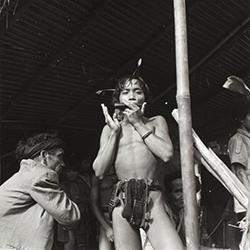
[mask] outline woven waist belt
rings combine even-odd
[[[149,217],[148,209],[149,199],[149,191],[161,190],[158,180],[148,179],[131,179],[129,180],[122,180],[117,183],[114,188],[112,193],[111,198],[109,205],[109,213],[111,218],[113,209],[120,204],[125,204],[122,212],[122,216],[131,224],[146,229],[148,225]]]

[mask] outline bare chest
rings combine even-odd
[[[128,178],[140,177],[145,178],[154,177],[154,169],[157,164],[157,160],[155,157],[141,138],[139,134],[132,126],[128,125],[129,126],[122,126],[122,129],[119,140],[117,153],[115,162],[116,172],[119,178],[119,179]]]

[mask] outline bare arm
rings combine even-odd
[[[144,139],[144,142],[148,147],[153,154],[165,162],[169,161],[173,155],[173,146],[171,140],[169,136],[168,128],[167,124],[165,120],[162,116],[156,116],[153,121],[155,130]],[[141,110],[137,105],[130,102],[124,100],[124,103],[130,108],[125,110],[125,114],[128,118],[129,121],[141,137],[151,130],[146,124],[145,125],[142,119],[145,107],[145,103],[143,104]]]
[[[158,116],[154,118],[156,123],[155,126],[155,131],[144,139],[144,142],[153,154],[165,162],[169,161],[173,155],[173,146],[171,140],[169,136],[168,128],[167,124],[165,120],[162,116]],[[144,123],[138,123],[140,124],[135,124],[135,128],[140,135],[141,137],[150,130]]]
[[[96,218],[105,231],[106,235],[107,238],[111,241],[113,241],[113,230],[109,223],[107,222],[102,213],[99,207],[99,185],[100,181],[94,174],[91,178],[91,207]]]
[[[110,168],[113,164],[115,157],[117,143],[120,131],[120,124],[116,118],[112,119],[109,114],[107,110],[106,106],[102,105],[103,112],[105,117],[105,120],[107,124],[103,129],[101,136],[100,143],[100,148],[98,152],[97,156],[93,164],[93,168],[97,177],[101,179],[105,178],[104,177],[110,169]]]
[[[231,166],[233,167],[231,168],[235,170],[234,171],[239,180],[241,181],[248,190],[250,190],[250,182],[246,173],[245,168],[242,164],[237,163],[233,163]]]

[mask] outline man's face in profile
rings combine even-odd
[[[62,148],[58,148],[54,150],[53,153],[47,152],[46,154],[47,166],[51,169],[58,173],[59,174],[61,173],[62,169],[65,165],[65,164],[63,160],[64,154],[64,150]]]

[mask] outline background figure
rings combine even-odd
[[[186,244],[185,239],[184,215],[184,211],[183,194],[182,186],[181,171],[175,171],[164,176],[164,182],[165,190],[164,194],[165,202],[165,209],[170,218],[178,233],[184,245]]]
[[[88,194],[89,200],[88,198],[89,204],[89,206],[88,206],[90,210],[89,212],[90,218],[90,226],[89,224],[90,230],[90,239],[89,237],[90,247],[92,249],[96,249],[98,246],[97,235],[98,227],[98,223],[92,210],[91,205],[91,178],[94,173],[92,166],[93,159],[92,161],[90,158],[86,158],[81,161],[81,165],[80,169],[79,176],[82,180],[88,187]]]
[[[250,156],[249,158],[250,152],[250,101],[244,97],[235,105],[234,117],[238,128],[236,134],[232,137],[230,139],[228,144],[230,161],[231,161],[231,169],[248,190],[250,191],[250,181],[249,177],[250,171]],[[246,209],[240,205],[238,201],[234,198],[234,210],[237,215],[237,220],[240,221],[246,214]],[[241,233],[238,229],[237,240],[240,244],[241,237]]]
[[[17,146],[16,151],[17,158],[20,163],[20,170],[0,186],[0,199],[1,203],[0,210],[0,249],[25,249],[29,250],[38,249],[46,249],[51,250],[54,236],[54,221],[56,221],[64,227],[68,229],[74,228],[80,220],[80,212],[77,205],[68,198],[65,192],[62,191],[59,186],[59,178],[58,173],[60,173],[65,164],[63,160],[65,143],[54,134],[41,133],[27,139],[27,141],[20,141]]]
[[[208,246],[212,245],[216,247],[234,247],[235,243],[235,231],[236,229],[228,225],[236,224],[235,215],[233,211],[233,197],[221,183],[207,170],[205,166],[201,165],[201,181],[202,185],[201,194],[202,224],[202,230],[205,230],[207,234],[205,238],[202,239],[204,245]],[[218,157],[223,161],[226,166],[230,167],[230,161],[228,155],[223,155],[220,150],[220,146],[215,135],[211,135],[205,140],[207,147],[211,148]]]
[[[71,231],[63,232],[59,227],[58,232],[58,241],[64,242],[64,250],[75,250],[73,249],[82,250],[88,250],[94,248],[91,244],[91,236],[93,233],[93,221],[91,217],[90,198],[89,186],[85,182],[79,175],[80,170],[81,166],[81,162],[77,159],[70,159],[64,170],[64,180],[60,184],[61,188],[65,191],[72,201],[73,201],[77,204],[80,210],[81,214],[81,218],[80,222],[75,230]]]
[[[184,208],[183,195],[182,182],[181,171],[177,170],[164,176],[164,184],[165,188],[164,195],[165,209],[170,218],[178,233],[184,245],[186,245],[185,229],[184,220]],[[200,191],[201,186],[200,183],[199,179],[196,175],[196,193],[198,194]],[[200,210],[198,202],[197,201],[198,211]]]
[[[183,195],[182,182],[181,171],[177,170],[164,176],[164,184],[165,188],[164,195],[164,203],[165,209],[170,218],[178,233],[184,245],[186,245],[185,231],[184,220],[184,208]],[[197,176],[196,179],[196,191],[198,192],[200,189],[200,184]],[[197,205],[198,207],[198,202]]]
[[[79,175],[83,181],[87,184],[90,189],[91,186],[91,177],[93,174],[94,173],[92,167],[91,160],[89,159],[84,159],[81,161],[81,165]]]
[[[111,197],[111,195],[114,185],[117,181],[117,178],[113,168],[111,170],[106,177],[101,180],[94,175],[92,175],[91,182],[91,199],[92,209],[94,214],[96,218],[99,223],[99,232],[98,236],[99,246],[99,250],[114,250],[114,237],[112,225],[108,211],[109,202]]]
[[[162,168],[161,173],[159,179],[160,184],[163,190],[164,189],[165,189],[164,179],[165,175],[176,171],[180,171],[181,169],[180,151],[179,138],[179,130],[177,126],[175,125],[176,126],[172,126],[168,129],[170,130],[170,135],[173,146],[174,151],[173,152],[173,157],[166,163],[162,163],[161,170]]]

